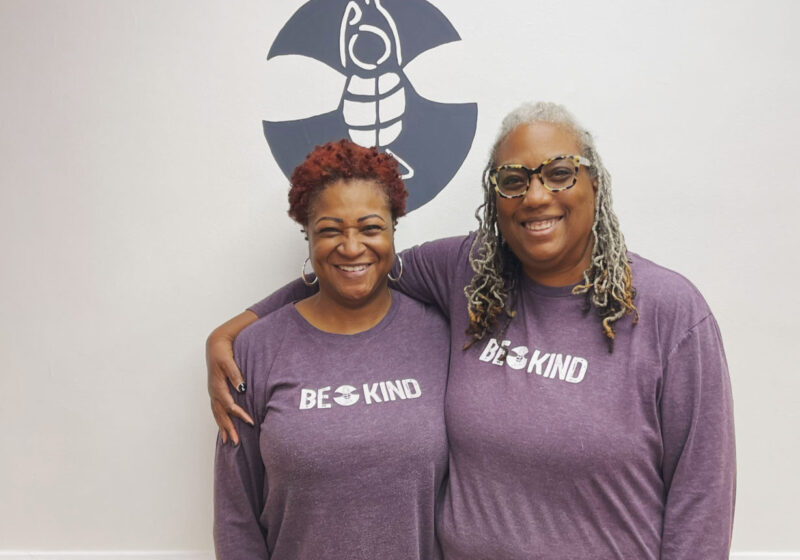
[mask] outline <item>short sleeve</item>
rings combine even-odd
[[[403,264],[403,272],[396,288],[411,297],[428,304],[436,305],[445,315],[449,316],[454,305],[462,303],[466,307],[463,292],[466,283],[463,279],[465,269],[469,267],[468,257],[473,236],[462,236],[442,239],[422,244],[400,252]]]
[[[273,312],[290,303],[304,299],[314,294],[317,290],[316,286],[306,286],[303,281],[298,278],[292,281],[280,288],[272,294],[247,308],[261,318]]]

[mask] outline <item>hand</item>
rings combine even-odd
[[[239,392],[243,385],[244,380],[240,371],[234,360],[233,353],[233,341],[241,330],[257,319],[256,315],[248,310],[216,328],[209,336],[206,342],[206,355],[208,390],[210,398],[212,412],[219,429],[222,442],[226,444],[229,439],[238,446],[239,438],[231,417],[235,416],[252,425],[255,423],[245,410],[236,404],[231,394],[228,383]]]

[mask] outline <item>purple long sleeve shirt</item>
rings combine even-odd
[[[241,438],[238,446],[218,444],[215,465],[215,547],[220,560],[377,559],[440,560],[441,552],[434,533],[436,510],[441,504],[448,459],[443,409],[448,361],[448,328],[438,311],[395,292],[390,310],[378,325],[359,334],[341,335],[319,331],[302,318],[293,305],[287,305],[250,326],[235,339],[235,355],[249,388],[235,399],[256,421],[255,428],[235,420]]]
[[[547,287],[521,277],[514,307],[517,313],[501,341],[490,336],[464,352],[468,319],[463,289],[473,275],[468,259],[471,236],[434,241],[403,252],[404,271],[399,288],[413,297],[439,306],[449,316],[451,325],[450,371],[445,411],[450,450],[450,475],[437,528],[445,558],[454,560],[503,559],[646,559],[651,560],[728,559],[735,495],[735,456],[731,389],[722,343],[716,322],[701,295],[685,278],[632,254],[633,275],[640,321],[634,326],[630,316],[616,323],[615,350],[610,354],[596,314],[582,312],[583,298],[570,294],[573,286]],[[252,308],[258,314],[273,304],[266,300]],[[500,346],[510,351],[506,361],[498,359]]]

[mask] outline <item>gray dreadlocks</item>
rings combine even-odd
[[[496,327],[501,312],[505,311],[506,319],[502,331],[503,335],[514,315],[516,285],[522,264],[504,242],[498,226],[496,198],[489,181],[489,173],[493,167],[498,148],[512,130],[521,125],[534,122],[543,122],[560,125],[575,134],[582,148],[582,155],[592,162],[589,171],[591,178],[598,183],[595,201],[595,214],[592,232],[594,239],[590,265],[583,273],[583,282],[573,289],[574,294],[584,296],[586,313],[594,307],[599,317],[611,352],[615,335],[613,324],[624,316],[633,313],[635,323],[638,319],[638,312],[633,302],[635,291],[624,238],[619,228],[618,220],[612,209],[610,187],[611,179],[595,147],[593,138],[562,105],[547,102],[525,103],[506,116],[491,151],[489,162],[483,172],[484,203],[475,211],[479,226],[470,254],[470,263],[474,271],[473,279],[464,290],[468,300],[469,324],[466,333],[470,338],[465,348],[482,339]]]

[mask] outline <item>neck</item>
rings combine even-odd
[[[532,271],[526,268],[524,271],[527,276],[535,282],[544,286],[555,287],[560,287],[567,286],[579,283],[582,280],[584,268],[578,271],[573,271],[561,273],[550,271],[546,272],[536,271]]]
[[[535,267],[523,265],[523,270],[526,275],[537,283],[545,286],[556,287],[573,285],[582,281],[584,272],[588,269],[591,263],[591,257],[593,250],[593,243],[590,238],[581,254],[577,259],[564,263],[556,263],[552,266]]]
[[[295,308],[309,323],[318,329],[326,332],[338,334],[354,334],[368,330],[378,324],[385,316],[391,307],[392,297],[388,286],[384,286],[366,302],[350,303],[346,301],[340,301],[328,294],[323,290],[297,303]]]

